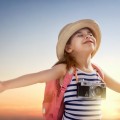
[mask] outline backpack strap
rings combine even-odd
[[[92,66],[96,71],[101,79],[104,81],[104,74],[101,68],[97,65],[92,63]]]
[[[59,109],[63,100],[63,97],[68,85],[69,85],[70,82],[74,73],[75,69],[72,67],[66,74],[64,78],[63,83],[61,87],[59,96],[57,100],[56,110],[54,114],[54,119],[57,120],[59,111]]]
[[[71,68],[66,75],[63,81],[63,84],[61,88],[61,92],[65,92],[68,85],[69,84],[72,77],[74,73],[74,70],[76,69],[72,68]]]

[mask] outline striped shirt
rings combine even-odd
[[[62,120],[100,120],[101,118],[101,100],[99,99],[90,99],[89,97],[89,99],[83,96],[77,96],[77,85],[76,81],[75,76],[73,76],[71,81],[69,85],[67,87],[66,91],[64,95],[64,101],[65,107],[64,114]],[[98,82],[102,82],[100,78],[96,72],[95,70],[93,73],[86,73],[77,68],[77,73],[79,81],[83,80],[87,82],[88,81],[94,83]]]

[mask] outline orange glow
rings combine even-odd
[[[42,111],[41,113],[42,107],[43,96],[44,90],[44,84],[38,84],[40,85],[35,85],[27,87],[14,89],[12,90],[6,91],[0,94],[0,120],[2,119],[6,120],[11,119],[17,120],[18,117],[20,120],[24,120],[28,119],[27,120],[31,119],[40,120],[40,119],[42,115]]]
[[[0,112],[0,119],[2,119],[6,120],[11,119],[18,120],[18,118],[21,120],[26,120],[27,118],[27,120],[31,119],[40,120],[41,116],[42,118],[41,110],[39,109],[23,109],[25,110],[21,109],[21,110],[18,108],[14,109],[10,108],[11,109],[1,109]]]
[[[45,84],[36,84],[31,86],[30,86],[6,91],[0,94],[0,119],[2,118],[6,118],[7,120],[7,117],[12,118],[10,119],[19,117],[19,119],[24,120],[29,120],[29,118],[32,118],[36,120],[40,120],[40,119],[42,115],[41,111],[42,109],[42,103],[44,95],[44,92]],[[102,106],[103,120],[109,120],[113,119],[114,120],[119,120],[120,118],[120,114],[119,116],[120,110],[120,104],[119,106],[120,98],[120,94],[108,89],[107,90],[107,99],[104,101],[103,102]],[[119,76],[117,73],[118,76],[114,76],[118,79],[115,80],[119,80]],[[115,73],[113,74],[115,75]],[[111,72],[109,71],[112,74]]]
[[[41,111],[42,109],[42,103],[44,90],[44,86],[43,84],[41,85],[37,85],[29,87],[13,90],[7,91],[1,94],[0,95],[0,118],[6,118],[7,120],[7,117],[11,118],[15,118],[19,117],[19,119],[24,120],[27,118],[29,120],[29,118],[32,118],[36,120],[40,120],[40,119],[42,115]],[[113,119],[115,120],[119,120],[120,118],[120,114],[119,116],[120,111],[120,107],[119,104],[120,98],[119,94],[108,89],[107,92],[107,99],[103,101],[102,106],[103,120]],[[32,93],[30,92],[33,91]],[[20,94],[17,94],[18,93]],[[33,93],[35,94],[32,94]],[[25,97],[22,97],[23,96]]]

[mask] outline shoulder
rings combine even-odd
[[[66,64],[58,64],[54,66],[51,68],[60,74],[60,77],[62,77],[66,74],[67,70],[66,68]]]

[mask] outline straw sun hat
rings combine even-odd
[[[96,39],[97,44],[96,48],[92,54],[92,58],[94,56],[98,49],[100,45],[101,39],[101,34],[99,26],[97,22],[93,20],[89,19],[84,19],[82,20],[81,20],[68,24],[65,26],[63,28],[60,32],[58,38],[57,47],[56,45],[56,50],[57,56],[59,60],[64,56],[64,50],[67,42],[72,35],[77,31],[81,29],[86,27],[90,29],[93,33]]]

